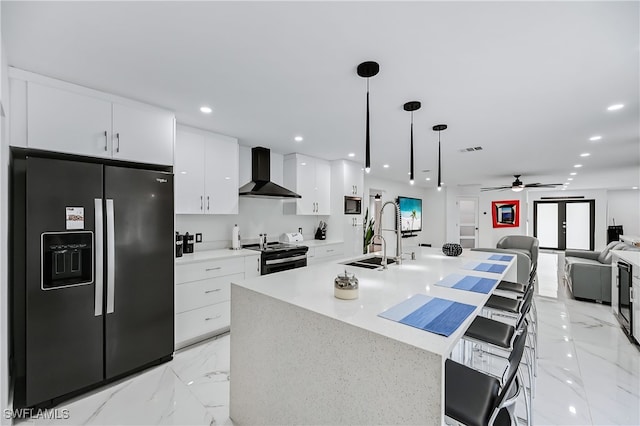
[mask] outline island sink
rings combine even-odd
[[[375,269],[381,266],[382,262],[382,257],[377,256],[373,256],[354,261],[346,263],[344,265],[358,267],[370,269]],[[395,263],[395,260],[392,258],[387,258],[387,265]]]

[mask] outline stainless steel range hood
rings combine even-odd
[[[270,150],[263,147],[254,147],[252,150],[252,181],[239,188],[239,196],[262,198],[283,199],[302,198],[300,195],[270,181]]]

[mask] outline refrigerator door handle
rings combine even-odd
[[[101,316],[103,313],[104,272],[103,268],[104,258],[103,246],[104,242],[103,237],[103,199],[94,199],[95,219],[95,297],[95,307],[94,316]]]
[[[114,312],[115,286],[115,252],[114,229],[114,204],[112,199],[107,199],[106,202],[107,242],[107,314]]]

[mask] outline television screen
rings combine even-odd
[[[407,232],[422,231],[422,199],[419,199],[400,196],[402,197],[398,197],[398,202],[400,211],[401,227],[402,232]]]

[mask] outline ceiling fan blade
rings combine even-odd
[[[563,184],[547,184],[537,183],[534,183],[530,184],[526,184],[525,187],[532,188],[549,188],[557,186],[561,186]]]
[[[481,191],[489,191],[498,190],[511,189],[511,186],[502,186],[498,187],[491,187],[481,188]]]

